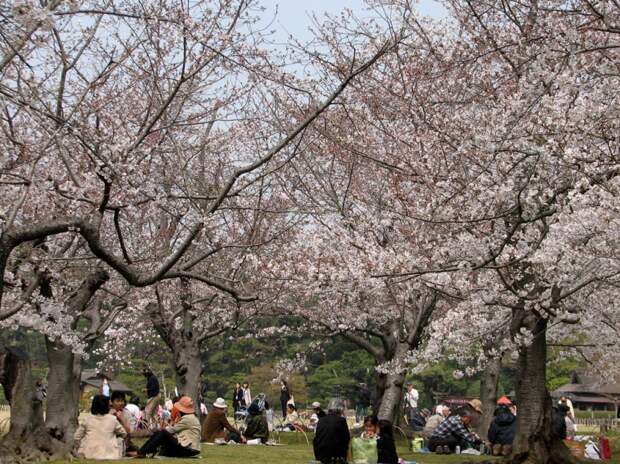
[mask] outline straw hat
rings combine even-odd
[[[179,411],[186,414],[193,414],[195,411],[193,401],[190,397],[186,396],[182,396],[175,404],[174,402],[174,407]]]
[[[470,406],[479,413],[482,414],[482,404],[480,400],[478,399],[474,399],[468,402],[469,406]]]
[[[222,409],[227,408],[227,405],[224,399],[220,397],[216,399],[216,400],[213,404],[214,407]]]
[[[312,403],[312,407],[315,408],[320,408],[321,406],[320,402],[315,401],[315,402]]]

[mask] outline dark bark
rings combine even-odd
[[[399,420],[403,395],[403,390],[405,378],[405,372],[397,372],[399,373],[388,374],[386,377],[386,385],[377,416],[382,420],[387,420],[393,423]]]
[[[519,315],[518,326],[526,328],[534,334],[533,342],[528,346],[520,348],[519,353],[516,389],[518,409],[517,420],[517,433],[514,443],[512,461],[536,464],[571,464],[579,462],[570,453],[562,441],[553,437],[551,431],[551,400],[546,387],[546,331],[547,321],[532,312],[525,315]]]
[[[81,371],[81,357],[74,354],[70,347],[57,340],[52,340],[46,337],[47,356],[49,365],[48,384],[48,391],[45,426],[51,436],[65,444],[67,450],[71,450],[73,443],[73,436],[78,424]],[[72,315],[73,319],[71,328],[76,331],[79,320],[83,318],[89,319],[88,331],[84,335],[88,347],[92,346],[93,341],[101,334],[110,321],[103,318],[100,312],[101,306],[94,305],[87,311],[89,305],[96,292],[110,279],[107,272],[97,268],[87,276],[67,301],[68,313]]]
[[[201,380],[202,364],[200,356],[200,343],[185,343],[181,340],[173,349],[174,359],[173,367],[174,367],[176,382],[180,394],[191,397],[193,399],[197,415],[199,419],[201,415],[200,410],[201,394]]]
[[[32,461],[45,459],[50,457],[59,459],[66,456],[66,450],[63,445],[48,434],[44,426],[42,405],[41,398],[36,395],[35,383],[32,377],[30,361],[22,350],[3,347],[0,356],[0,380],[11,407],[10,430],[0,441],[0,462],[6,464],[23,461]]]
[[[55,342],[46,338],[47,357],[49,362],[48,387],[45,426],[51,436],[65,444],[68,450],[71,450],[73,443],[73,436],[78,425],[80,390],[80,382],[82,369],[80,356],[74,354],[70,348],[59,342]]]
[[[486,439],[489,427],[494,417],[494,411],[496,406],[498,382],[501,368],[501,358],[490,358],[481,376],[480,391],[480,399],[482,403],[483,414],[476,425],[476,429],[478,433],[482,438]]]

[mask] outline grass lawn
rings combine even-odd
[[[307,464],[314,459],[311,443],[312,436],[309,436],[311,446],[307,445],[302,434],[283,434],[281,440],[283,444],[279,446],[255,446],[235,445],[221,446],[203,445],[200,459],[155,459],[153,463],[172,464],[191,464],[205,462],[211,464]],[[473,462],[482,460],[489,457],[477,457],[453,455],[448,456],[431,454],[415,454],[408,451],[407,445],[404,441],[398,445],[399,456],[408,461],[414,461],[419,464],[431,464]],[[74,462],[94,464],[119,462],[117,461],[82,461],[74,460]],[[136,462],[145,462],[145,460],[139,460]],[[61,464],[57,460],[55,464]]]
[[[313,460],[312,434],[308,434],[309,446],[301,433],[284,433],[280,435],[281,446],[257,446],[235,445],[222,446],[202,445],[201,459],[160,459],[152,460],[153,463],[172,464],[188,464],[204,462],[212,464],[307,464]],[[444,464],[474,462],[493,459],[487,456],[447,455],[438,455],[430,453],[413,453],[408,450],[407,443],[401,439],[397,444],[399,456],[408,461],[414,461],[418,464]],[[608,435],[612,444],[613,458],[609,461],[583,461],[590,463],[620,464],[620,434],[611,431]],[[113,463],[119,461],[82,461],[73,459],[73,463],[87,464]],[[57,461],[52,464],[60,464],[67,461]],[[136,462],[147,462],[150,460],[139,460]]]

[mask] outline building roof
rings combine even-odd
[[[576,394],[588,394],[586,393],[601,395],[605,395],[620,396],[620,384],[586,384],[570,383],[560,387],[553,392],[555,396],[563,394],[575,393]]]
[[[83,370],[81,377],[81,386],[87,385],[91,386],[100,390],[103,384],[103,379],[107,379],[110,386],[111,391],[118,391],[126,393],[132,392],[132,390],[124,384],[120,382],[116,381],[112,379],[107,375],[99,372],[93,369],[89,369],[87,370]]]
[[[571,401],[574,403],[591,403],[606,404],[610,404],[614,405],[617,403],[612,398],[604,396],[579,395],[578,395],[571,395]]]

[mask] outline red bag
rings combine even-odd
[[[599,447],[601,459],[608,460],[610,460],[612,456],[610,447],[609,440],[607,437],[601,436],[599,439]]]

